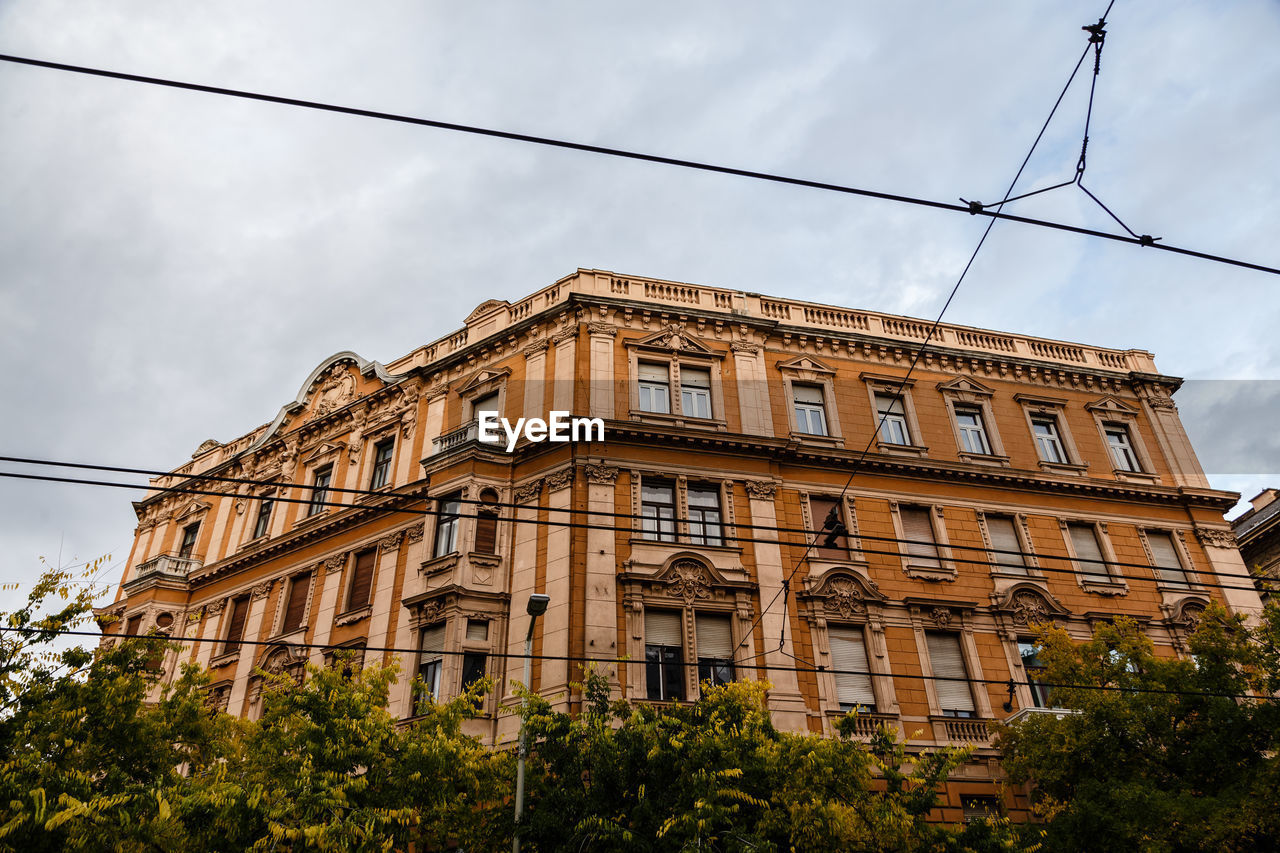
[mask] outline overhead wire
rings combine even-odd
[[[1141,238],[1045,220],[1013,215],[981,206],[977,207],[776,174],[504,130],[255,92],[207,85],[0,53],[0,61],[28,66],[131,82],[368,118],[639,161],[871,198],[1004,220],[1142,246],[1271,274],[1280,275],[1278,268],[1162,243],[1148,242]]]

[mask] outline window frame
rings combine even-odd
[[[194,560],[195,549],[198,544],[201,531],[202,521],[196,521],[187,524],[182,527],[176,556],[182,559]]]
[[[674,479],[642,475],[639,486],[640,522],[639,538],[651,542],[675,543],[680,541],[680,532],[678,518],[680,517],[679,506],[678,481]],[[650,488],[654,489],[667,488],[670,492],[670,504],[649,501],[645,493]],[[653,530],[647,529],[651,520],[646,511],[651,507],[655,507],[655,513],[652,518]],[[670,508],[670,518],[664,518],[660,513],[663,508]],[[669,523],[669,531],[665,530],[663,522]]]
[[[976,512],[985,547],[991,549],[985,553],[993,575],[1021,579],[1040,576],[1038,556],[1035,552],[1025,513],[997,509],[993,510],[980,509]],[[994,540],[989,526],[991,517],[1010,520],[1021,555],[1022,569],[998,562],[998,556],[992,552],[995,548]]]
[[[693,426],[712,427],[719,430],[727,429],[726,410],[722,389],[722,354],[709,351],[681,350],[677,352],[637,342],[626,342],[629,352],[630,378],[628,392],[631,420],[648,420],[654,422],[671,422]],[[667,412],[641,408],[641,365],[663,368],[667,377],[665,385]],[[691,369],[705,372],[707,376],[706,394],[709,416],[685,412],[683,371]],[[692,386],[700,390],[705,386]]]
[[[890,510],[897,539],[896,544],[903,572],[909,577],[927,580],[954,580],[958,575],[951,551],[945,520],[945,511],[943,505],[909,500],[907,501],[890,501]],[[902,512],[904,508],[921,510],[926,512],[933,534],[933,542],[936,552],[936,558],[928,558],[910,553]],[[934,566],[923,563],[913,563],[913,559],[936,559],[938,566]]]
[[[936,716],[949,719],[982,719],[987,713],[978,691],[974,689],[977,681],[982,678],[970,657],[970,651],[967,647],[965,631],[946,628],[933,629],[927,628],[920,630],[923,648],[927,657],[927,670],[930,677],[928,694],[931,702],[931,712]],[[967,690],[972,709],[945,708],[942,699],[938,694],[937,687],[940,682],[933,658],[933,650],[929,644],[929,636],[945,636],[954,639],[958,648],[961,663],[966,681],[962,682],[946,682],[951,684],[962,683]]]
[[[1140,410],[1127,402],[1108,394],[1101,399],[1084,406],[1092,415],[1098,430],[1104,456],[1111,472],[1118,480],[1147,483],[1159,482],[1160,477],[1142,435]],[[1131,469],[1124,468],[1117,464],[1109,436],[1109,430],[1123,431],[1135,466]]]
[[[1117,560],[1109,535],[1107,523],[1090,519],[1072,518],[1058,520],[1066,547],[1078,584],[1083,590],[1104,595],[1125,595],[1128,591],[1128,584],[1122,577],[1116,577],[1115,568]],[[1071,527],[1091,528],[1103,562],[1101,570],[1086,571],[1076,548],[1071,533]]]
[[[434,517],[434,524],[432,536],[432,553],[431,560],[458,553],[459,536],[460,530],[463,493],[460,489],[435,497],[437,513]],[[441,551],[441,536],[448,530],[449,550]],[[454,504],[455,508],[451,513],[447,508],[450,504]]]
[[[274,494],[258,496],[258,511],[255,516],[254,525],[250,541],[254,541],[268,537],[271,532],[271,525],[275,498]]]
[[[307,508],[306,518],[312,518],[324,514],[330,509],[327,505],[332,487],[335,466],[333,462],[314,467],[311,476],[311,496]],[[320,484],[321,475],[325,478],[324,485]]]
[[[1145,554],[1151,566],[1158,588],[1166,592],[1181,594],[1202,588],[1199,577],[1179,530],[1172,528],[1140,526],[1138,530]],[[1183,578],[1182,582],[1165,579],[1161,572],[1162,568],[1174,568],[1161,566],[1157,563],[1150,539],[1151,534],[1168,535]]]
[[[903,455],[924,456],[928,450],[923,441],[921,428],[916,415],[913,395],[914,379],[863,372],[859,377],[865,385],[868,397],[871,426],[879,452]],[[882,427],[892,422],[886,417],[882,425],[882,401],[891,408],[895,399],[901,411],[892,415],[904,434],[905,443],[886,440]]]
[[[958,457],[967,462],[985,465],[1010,466],[1010,460],[1003,444],[992,403],[995,391],[970,378],[962,377],[952,381],[938,384],[937,389],[943,395],[948,418],[952,428]],[[973,410],[977,412],[986,444],[988,453],[977,453],[967,450],[957,414],[957,409]]]
[[[374,491],[392,486],[394,478],[394,467],[397,445],[396,437],[394,433],[374,440],[370,462],[371,466],[369,489]],[[384,448],[389,449],[384,459],[380,458]]]
[[[802,435],[813,438],[832,438],[828,417],[827,396],[822,385],[792,381],[789,385],[790,408],[794,431]],[[796,388],[814,389],[820,399],[816,403],[808,400],[802,401],[796,398]],[[822,430],[818,432],[809,429],[816,416]]]
[[[284,576],[282,593],[277,609],[279,613],[276,636],[293,633],[308,627],[308,619],[316,582],[316,572],[310,568],[302,571],[292,573]],[[302,590],[303,600],[301,622],[292,628],[288,623],[288,615],[295,591],[305,577],[305,586]]]
[[[686,483],[684,491],[685,519],[683,523],[685,528],[684,536],[689,544],[701,547],[724,547],[726,543],[726,525],[723,488],[719,485],[698,482]],[[715,522],[708,522],[705,517],[708,507],[695,505],[691,498],[695,492],[701,494],[710,494],[715,496]],[[703,532],[693,533],[695,513],[699,513],[698,524]],[[706,531],[714,524],[715,533],[712,535]]]
[[[1079,452],[1072,437],[1067,417],[1067,401],[1057,398],[1048,398],[1019,394],[1014,397],[1022,406],[1034,453],[1040,470],[1062,473],[1084,475],[1090,466]],[[1036,431],[1036,422],[1045,422],[1052,426],[1055,442],[1063,458],[1059,461],[1044,458],[1041,452],[1041,443]]]

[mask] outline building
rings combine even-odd
[[[1251,508],[1231,523],[1245,566],[1259,579],[1260,594],[1264,602],[1271,598],[1271,592],[1264,583],[1280,581],[1280,492],[1275,488],[1267,488],[1250,500]]]
[[[604,666],[618,695],[637,701],[688,700],[704,678],[768,678],[775,721],[783,728],[827,732],[846,710],[860,706],[865,727],[888,721],[922,745],[972,743],[978,751],[952,784],[944,820],[991,805],[998,769],[984,722],[1042,707],[1044,692],[1003,682],[1034,679],[1033,624],[1050,619],[1083,639],[1097,621],[1132,615],[1167,654],[1185,654],[1185,638],[1211,599],[1248,614],[1261,606],[1253,588],[1214,588],[1215,579],[1245,572],[1223,514],[1236,496],[1209,488],[1170,399],[1181,380],[1160,374],[1147,351],[1107,349],[951,325],[941,326],[896,401],[895,392],[929,329],[919,320],[702,286],[581,270],[517,302],[486,300],[458,331],[383,366],[346,351],[321,362],[271,422],[225,444],[210,440],[136,505],[139,527],[117,600],[101,612],[127,634],[157,629],[189,641],[164,666],[191,659],[214,673],[213,700],[233,714],[255,715],[261,698],[255,668],[292,672],[341,648],[366,649],[365,660],[400,661],[392,711],[411,718],[415,672],[434,695],[448,697],[483,672],[499,682],[472,731],[494,744],[512,741],[516,718],[498,714],[521,675],[527,596],[545,592],[551,603],[535,632],[533,686],[567,710],[578,707],[579,657],[626,661]],[[511,421],[561,411],[603,420],[605,441],[481,441],[477,414],[492,410]],[[164,493],[178,485],[212,494]],[[273,641],[314,644],[308,653]],[[255,482],[200,481],[198,474]],[[826,526],[805,560],[805,543]]]

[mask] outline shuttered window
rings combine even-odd
[[[1069,524],[1068,530],[1077,559],[1078,569],[1086,580],[1098,582],[1110,582],[1110,577],[1102,553],[1094,526],[1087,524]]]
[[[308,573],[297,575],[290,580],[287,605],[283,622],[281,629],[282,633],[299,629],[305,622],[307,601],[312,575]]]
[[[699,682],[709,682],[714,685],[727,683],[734,679],[732,630],[730,616],[717,614],[700,614],[695,614],[695,629],[699,670]]]
[[[859,629],[843,628],[832,628],[829,632],[829,641],[838,701],[842,710],[864,709],[872,712],[876,711],[876,701],[869,670],[863,632]]]
[[[143,619],[143,615],[136,615],[129,618],[127,621],[124,634],[128,636],[135,636],[139,634],[141,624]]]
[[[477,512],[476,523],[475,552],[485,554],[496,554],[496,548],[498,517],[496,512],[482,508]]]
[[[470,640],[483,641],[488,640],[489,634],[489,622],[485,620],[467,619],[466,639]]]
[[[1186,586],[1188,581],[1171,534],[1167,532],[1148,531],[1146,535],[1151,551],[1156,569],[1160,579],[1166,583]]]
[[[986,515],[985,519],[992,546],[991,563],[1001,570],[1022,573],[1026,572],[1025,558],[1021,555],[1022,547],[1015,530],[1015,520],[1011,517]]]
[[[439,697],[443,653],[444,649],[446,622],[422,629],[418,673],[424,684],[425,698],[434,699]]]
[[[238,651],[243,637],[249,604],[249,596],[240,596],[232,601],[229,626],[221,653],[226,654]]]
[[[849,543],[847,533],[831,536],[836,530],[844,529],[843,521],[838,510],[835,515],[837,528],[823,528],[833,509],[837,509],[837,499],[827,497],[809,496],[811,518],[817,543],[813,550],[818,556],[838,560],[845,560],[849,558]],[[826,544],[830,538],[830,545]]]
[[[936,692],[943,716],[974,717],[975,707],[958,635],[954,634],[928,632],[926,636]]]
[[[683,621],[680,613],[675,611],[645,610],[646,683],[647,698],[655,700],[681,700],[685,698],[685,685],[683,659]]]
[[[669,380],[669,371],[667,366],[663,364],[642,363],[638,364],[638,402],[640,411],[659,413],[670,413]]]
[[[940,567],[939,553],[928,509],[917,507],[901,507],[900,514],[904,535],[906,552],[909,558],[908,562],[914,566]]]
[[[355,559],[347,610],[353,610],[367,606],[370,602],[370,595],[374,573],[374,568],[376,557],[376,551],[372,549],[359,553]]]

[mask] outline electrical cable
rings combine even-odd
[[[348,504],[304,498],[288,498],[268,496],[240,495],[237,499],[291,503],[342,509],[360,509],[372,512],[399,513],[422,517],[453,518],[478,518],[480,513],[465,514],[436,509],[416,509],[400,506],[389,507],[374,505]],[[629,533],[644,535],[651,532],[641,528],[544,519],[511,517],[500,521],[518,524]],[[152,491],[154,486],[0,471],[0,478],[7,478]],[[1094,559],[1025,552],[1029,556],[1042,560],[1060,560],[1066,562],[1100,564],[1104,569],[1117,565],[1130,565],[1148,570],[1162,568],[1157,566],[1099,561]],[[228,497],[221,492],[175,487],[161,487],[168,492],[218,497]],[[1197,581],[1185,588],[1212,588],[1257,591],[1255,586],[1236,586]],[[798,543],[791,543],[778,539],[764,539],[736,536],[732,541],[798,547]],[[1142,576],[1118,574],[1106,570],[1107,577],[1113,580],[1159,581],[1154,575]],[[900,551],[877,550],[860,547],[855,549],[858,553],[899,558],[905,555]],[[952,556],[943,558],[946,562],[991,566],[991,561]],[[1074,569],[1037,566],[1034,570],[1038,572],[1078,575],[1085,574]],[[900,543],[930,544],[936,547],[949,547],[921,540],[895,539],[888,537],[876,537]],[[1215,575],[1226,574],[1208,571],[1193,570],[1197,574]],[[436,500],[423,496],[412,499],[418,501]],[[967,546],[973,549],[995,551],[977,546]],[[1253,576],[1227,575],[1231,577],[1249,577]]]
[[[1280,275],[1280,269],[1162,243],[1146,242],[1139,238],[1055,222],[1013,215],[970,205],[963,205],[769,173],[508,131],[267,94],[140,75],[0,53],[0,61],[60,71],[263,102],[414,125],[677,167],[884,200],[1011,221],[1161,250],[1272,274]]]
[[[49,636],[78,636],[117,640],[162,642],[180,645],[190,643],[226,643],[225,638],[207,637],[189,637],[175,638],[162,634],[134,635],[98,633],[66,629],[0,626],[0,633],[35,634]],[[748,668],[763,671],[808,671],[841,675],[861,675],[886,678],[928,681],[945,681],[1004,686],[1010,679],[979,679],[971,677],[879,672],[828,668],[819,666],[797,667],[752,664]],[[1274,700],[1280,697],[1208,691],[1188,691],[1159,688],[1127,687],[1107,685],[1083,685],[1027,680],[1014,683],[1025,686],[1037,685],[1050,688],[1161,694],[1251,700]],[[397,647],[347,646],[277,640],[253,640],[243,639],[231,645],[267,646],[280,648],[317,649],[333,653],[351,651],[419,655],[423,650]],[[529,660],[559,662],[646,665],[644,660],[571,655],[550,655],[530,654]],[[489,657],[499,659],[525,659],[525,654],[516,652],[484,652]],[[430,653],[445,656],[460,656],[469,653],[463,650],[439,650]],[[702,664],[695,661],[663,664],[694,669]]]

